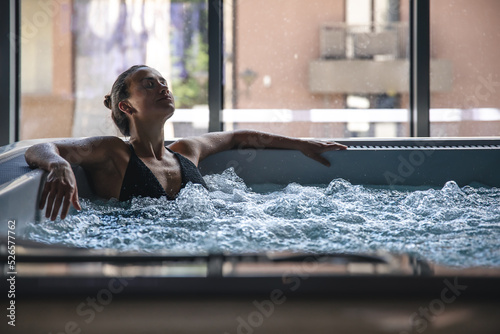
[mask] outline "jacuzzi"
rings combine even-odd
[[[319,333],[337,331],[347,333],[369,332],[378,333],[468,333],[474,331],[489,333],[499,333],[500,268],[450,268],[437,265],[403,254],[301,254],[293,253],[235,254],[174,254],[167,252],[148,253],[82,249],[43,244],[21,238],[27,223],[41,221],[43,214],[36,206],[45,173],[39,170],[30,170],[24,161],[24,153],[30,142],[4,147],[0,157],[0,234],[4,266],[1,293],[14,291],[16,327],[6,326],[8,332],[79,333],[162,333],[167,332],[200,333]],[[203,174],[220,173],[231,166],[247,184],[290,184],[325,184],[335,178],[342,178],[354,184],[389,186],[401,185],[439,187],[452,179],[460,186],[474,184],[500,188],[500,139],[414,139],[392,140],[380,139],[367,140],[359,139],[340,140],[349,150],[324,153],[332,165],[325,167],[295,151],[285,150],[232,150],[209,157],[199,165]],[[92,196],[82,169],[74,166],[81,197]],[[8,250],[15,250],[15,268],[9,266]]]

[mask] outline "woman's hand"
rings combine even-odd
[[[78,210],[82,210],[78,200],[78,193],[76,179],[69,163],[65,162],[52,163],[43,189],[39,206],[42,210],[46,202],[46,217],[55,220],[62,204],[61,219],[65,218],[69,210],[70,204],[72,204]]]
[[[343,150],[347,149],[347,146],[338,143],[333,141],[309,140],[304,140],[299,144],[299,149],[302,153],[308,157],[317,161],[328,167],[330,166],[330,162],[325,158],[321,154],[328,151],[337,150]]]

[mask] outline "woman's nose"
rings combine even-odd
[[[164,92],[164,90],[167,94],[169,91],[169,89],[167,85],[163,83],[160,83],[160,92]]]

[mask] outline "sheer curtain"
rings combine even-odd
[[[114,126],[110,116],[110,111],[103,106],[103,96],[109,92],[114,81],[119,74],[131,66],[138,64],[146,64],[157,69],[166,76],[171,69],[169,37],[170,33],[170,0],[75,0],[73,10],[73,33],[75,37],[75,67],[74,81],[76,98],[73,129],[73,136],[119,135],[118,131]]]

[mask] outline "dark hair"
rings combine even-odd
[[[130,136],[130,129],[129,120],[126,114],[119,109],[118,104],[122,101],[130,96],[128,79],[130,75],[134,73],[137,69],[149,66],[143,65],[134,65],[119,75],[113,85],[110,93],[104,97],[104,105],[112,111],[112,118],[115,123],[122,134],[126,136]]]

